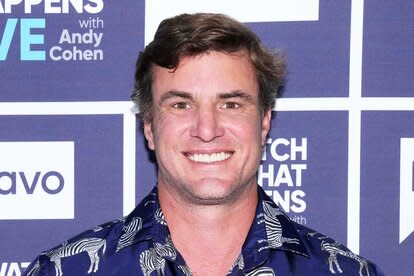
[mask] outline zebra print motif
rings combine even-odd
[[[157,271],[157,275],[165,275],[165,266],[166,262],[165,258],[169,258],[173,260],[177,257],[177,253],[170,237],[171,236],[167,236],[165,244],[155,243],[153,248],[148,249],[144,251],[140,254],[140,265],[142,272],[144,276],[149,276],[153,271]]]
[[[185,276],[192,276],[192,274],[190,270],[187,266],[183,265],[185,266],[181,265],[178,265],[178,269],[183,272]]]
[[[160,224],[166,226],[167,226],[167,224],[163,213],[161,209],[162,208],[158,208],[155,212],[154,217],[155,215],[155,220]]]
[[[148,200],[144,203],[144,206],[146,206],[150,204],[156,204],[157,200],[156,201],[157,197],[157,193],[152,192],[147,196]]]
[[[245,265],[243,256],[241,253],[238,258],[236,260],[232,266],[229,271],[230,274],[237,265],[238,269],[239,270],[243,270]]]
[[[145,202],[144,205],[145,206],[149,205],[150,204],[154,204],[157,202],[154,200],[149,200]]]
[[[27,276],[34,276],[38,274],[40,268],[40,264],[38,259],[32,268],[27,274]]]
[[[142,228],[142,219],[139,217],[134,217],[128,224],[123,227],[123,233],[120,238],[117,245],[116,252],[118,252],[122,249],[132,244],[136,235]]]
[[[265,218],[258,221],[259,224],[264,222],[267,236],[267,240],[260,240],[257,242],[262,243],[267,242],[267,245],[259,248],[259,252],[265,249],[270,248],[279,248],[285,243],[292,243],[299,244],[299,240],[295,238],[289,238],[283,237],[282,232],[282,227],[278,218],[276,217],[281,215],[285,216],[285,214],[278,209],[273,206],[271,202],[263,201],[263,207],[264,213],[258,215],[258,218],[263,217]]]
[[[69,244],[65,243],[60,247],[49,251],[43,254],[50,258],[50,262],[54,262],[56,274],[56,276],[62,276],[63,274],[61,264],[61,259],[67,257],[77,255],[86,252],[90,259],[90,264],[88,274],[95,272],[99,269],[99,262],[100,260],[99,255],[99,251],[102,247],[102,257],[105,253],[106,247],[106,242],[104,239],[96,238],[85,238]]]
[[[93,232],[99,232],[114,225],[115,224],[121,222],[122,222],[126,219],[117,219],[110,222],[106,223],[105,224],[96,226],[93,228],[92,229]]]
[[[341,248],[339,243],[337,242],[331,243],[324,241],[322,241],[321,245],[321,249],[329,254],[328,255],[329,270],[332,274],[336,274],[336,271],[340,273],[340,274],[344,272],[343,271],[340,266],[337,257],[338,254],[348,258],[350,258],[358,262],[360,266],[359,269],[359,276],[363,276],[363,269],[365,269],[366,273],[367,276],[370,276],[368,265],[367,261],[358,255],[348,250],[345,250]],[[335,269],[334,267],[335,264]]]
[[[269,267],[260,267],[246,274],[246,276],[274,276],[276,275],[273,269]]]

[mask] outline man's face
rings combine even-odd
[[[153,121],[144,123],[144,131],[150,149],[155,150],[158,166],[158,181],[159,189],[166,189],[174,196],[193,203],[205,205],[222,204],[239,198],[256,184],[256,172],[260,162],[261,150],[270,125],[271,111],[261,114],[258,102],[258,84],[253,66],[243,52],[231,55],[218,52],[211,52],[192,57],[184,57],[175,71],[154,65],[152,86],[153,100]]]

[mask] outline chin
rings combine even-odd
[[[234,199],[230,196],[192,196],[190,199],[191,203],[201,206],[211,206],[226,205],[234,201]]]
[[[202,184],[204,186],[202,190],[196,189],[198,190],[191,190],[187,191],[189,196],[190,201],[198,205],[221,205],[228,204],[237,200],[241,193],[243,187],[236,187],[228,188],[230,186],[221,184],[219,185],[216,184],[207,186]]]

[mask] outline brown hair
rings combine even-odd
[[[284,60],[280,55],[275,55],[265,48],[258,37],[243,24],[227,16],[221,14],[199,13],[195,14],[182,14],[162,21],[157,30],[153,41],[147,45],[144,51],[140,53],[136,64],[135,81],[135,88],[130,98],[138,105],[143,121],[151,121],[153,104],[151,88],[152,82],[152,64],[173,70],[177,68],[181,59],[187,56],[195,56],[210,51],[216,51],[228,53],[233,53],[244,50],[255,68],[259,85],[259,105],[262,111],[267,111],[273,107],[276,95],[282,84],[286,70]]]

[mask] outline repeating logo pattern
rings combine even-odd
[[[0,142],[0,168],[0,219],[70,219],[74,218],[74,154],[75,148],[73,141],[43,141],[41,142]]]
[[[57,224],[73,223],[65,236],[71,236],[81,215],[72,211],[95,209],[85,195],[88,184],[102,203],[110,206],[112,195],[117,194],[117,202],[112,209],[121,214],[127,214],[155,182],[154,166],[147,156],[144,139],[140,133],[131,104],[128,100],[135,58],[139,50],[150,40],[157,22],[168,13],[200,11],[225,12],[243,21],[257,33],[268,47],[286,49],[289,73],[285,91],[275,107],[275,120],[269,138],[267,157],[261,168],[263,187],[295,221],[314,227],[346,243],[354,251],[370,258],[391,275],[406,275],[414,269],[407,257],[414,247],[412,210],[413,172],[412,153],[414,98],[411,90],[412,54],[413,40],[408,31],[413,25],[411,18],[406,16],[413,9],[401,0],[381,4],[374,0],[356,1],[262,1],[256,2],[212,1],[206,6],[190,1],[143,1],[127,1],[128,8],[104,0],[62,1],[68,5],[24,4],[17,1],[0,2],[0,67],[16,69],[2,71],[0,106],[0,151],[0,233],[11,233],[10,229],[30,229],[30,219],[56,219]],[[27,233],[30,246],[15,249],[13,236],[7,238],[0,256],[0,274],[17,273],[40,251],[61,241],[37,240]],[[60,151],[48,149],[38,153],[33,152],[43,143],[70,143],[70,154],[60,154],[60,160],[69,160],[65,168],[73,167],[73,172],[68,173],[59,167],[48,166],[40,169],[38,155],[54,164],[52,154]],[[48,198],[58,198],[82,180],[82,188],[66,194],[68,210],[53,214],[48,213],[59,209],[50,208],[37,212],[29,202],[40,196],[46,207]],[[88,128],[81,129],[94,116],[105,117],[107,127],[97,127],[90,141],[76,131],[76,126],[87,134]],[[119,249],[128,244],[140,227],[138,219],[126,232]],[[293,145],[294,138],[297,146],[306,146],[294,161],[286,143]],[[283,233],[278,232],[276,219],[271,230],[276,242],[282,242]],[[339,273],[341,268],[340,259],[331,257],[332,270]],[[111,192],[99,191],[100,173],[111,182],[102,184]],[[41,233],[51,222],[37,220],[36,232]],[[11,206],[13,200],[16,206],[25,201],[25,212]],[[116,156],[116,162],[105,162],[104,155]],[[106,142],[103,151],[94,145]],[[122,155],[114,149],[113,144],[121,147]],[[16,166],[10,166],[13,156],[17,161]],[[124,24],[117,23],[121,13]],[[323,209],[323,214],[316,215],[316,210]],[[33,167],[26,170],[25,161]],[[120,216],[113,214],[108,220]]]

